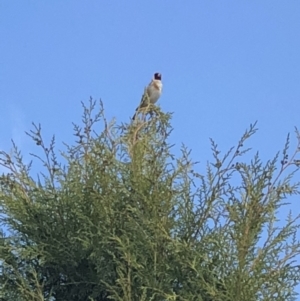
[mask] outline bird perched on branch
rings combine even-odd
[[[135,120],[137,114],[140,109],[146,107],[150,104],[152,104],[156,103],[160,96],[162,92],[162,88],[163,86],[161,80],[161,74],[159,73],[155,73],[153,78],[152,80],[147,87],[141,101],[139,106],[138,106],[134,115],[132,119]]]

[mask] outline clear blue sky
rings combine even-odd
[[[40,122],[47,139],[55,133],[59,147],[65,141],[72,141],[72,122],[80,122],[82,111],[80,101],[87,101],[90,96],[97,99],[102,98],[108,118],[116,117],[117,122],[128,121],[138,104],[145,85],[149,83],[154,72],[162,72],[164,91],[159,103],[163,111],[174,112],[172,143],[176,143],[175,150],[180,148],[182,142],[192,149],[193,160],[200,161],[200,169],[205,170],[206,161],[211,159],[209,137],[215,138],[223,152],[234,145],[251,122],[258,121],[259,131],[248,145],[259,151],[264,160],[270,159],[283,147],[287,133],[292,132],[292,147],[295,147],[294,126],[300,126],[300,2],[295,0],[287,1],[268,0],[234,1],[201,1],[197,0],[183,1],[74,1],[0,1],[0,149],[10,150],[10,138],[14,139],[24,152],[25,158],[29,158],[26,154],[37,151],[34,145],[23,132],[30,129],[31,121]],[[291,206],[295,215],[300,211],[299,198]]]

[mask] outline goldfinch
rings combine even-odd
[[[161,95],[162,91],[162,87],[163,87],[161,79],[161,74],[159,73],[155,73],[152,80],[147,87],[141,101],[139,106],[138,106],[134,115],[132,119],[135,120],[135,118],[138,112],[141,108],[146,107],[150,104],[155,104]]]

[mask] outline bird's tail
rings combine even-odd
[[[136,111],[132,118],[133,122],[135,120],[137,113],[137,109]]]

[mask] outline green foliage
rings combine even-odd
[[[2,228],[0,246],[0,300],[31,301],[53,300],[64,301],[89,300],[148,301],[215,301],[294,300],[295,294],[294,289],[300,279],[299,269],[295,261],[300,252],[300,245],[297,239],[298,219],[290,214],[285,223],[279,223],[277,215],[287,198],[298,193],[299,183],[292,183],[299,164],[296,158],[300,144],[300,138],[297,131],[298,147],[290,159],[288,154],[289,136],[281,159],[279,153],[273,160],[263,163],[257,153],[251,161],[244,159],[246,141],[256,132],[256,125],[251,125],[236,146],[222,157],[215,142],[211,140],[214,162],[207,164],[206,176],[199,174],[187,148],[183,147],[178,158],[172,152],[168,140],[171,131],[170,116],[155,108],[150,118],[143,117],[131,123],[119,126],[106,121],[101,102],[100,109],[95,109],[96,103],[91,100],[88,107],[84,106],[83,126],[74,125],[74,133],[78,141],[60,155],[65,159],[57,159],[54,137],[47,147],[41,135],[41,127],[34,125],[34,129],[28,134],[43,151],[44,157],[33,155],[43,163],[46,173],[41,173],[36,180],[30,174],[31,164],[25,165],[18,149],[14,144],[12,154],[1,151],[0,164],[8,170],[0,179],[0,203]],[[100,120],[104,125],[100,134],[94,131],[94,127]]]

